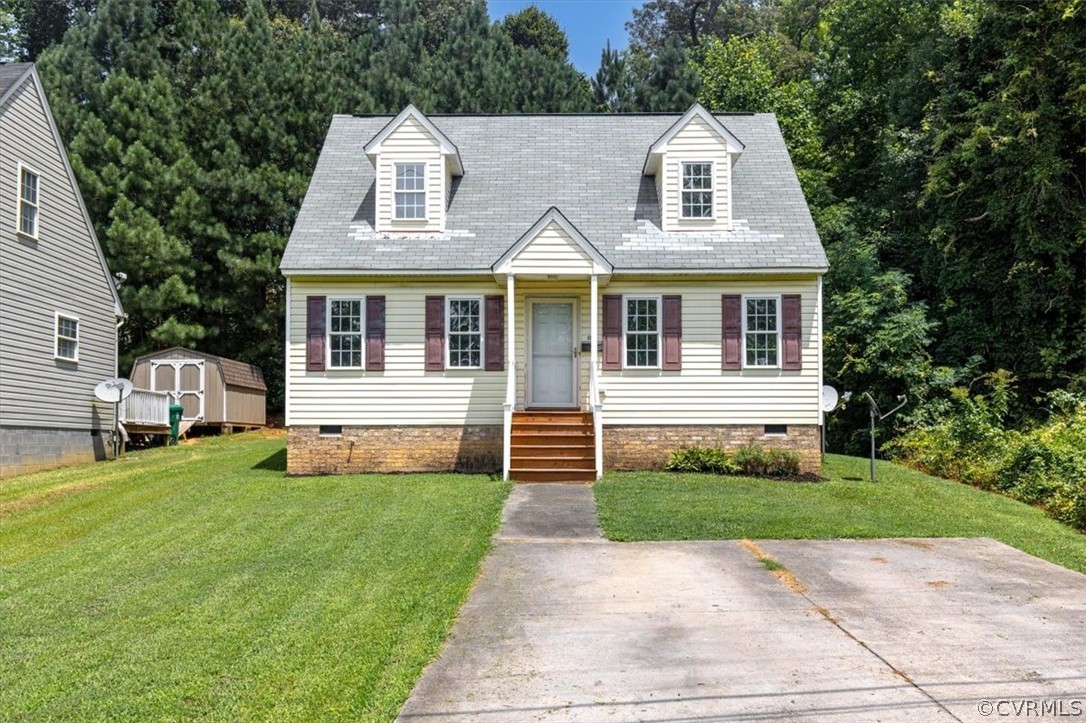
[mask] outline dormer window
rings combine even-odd
[[[395,220],[405,220],[426,219],[425,163],[396,163],[395,168]]]
[[[683,162],[682,167],[681,210],[683,219],[712,219],[714,215],[713,190],[713,164],[709,162]]]

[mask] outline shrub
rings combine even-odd
[[[733,474],[738,470],[738,466],[722,449],[694,446],[671,453],[666,468],[671,471],[682,472],[694,472],[726,475]]]
[[[791,477],[798,476],[800,472],[800,455],[794,451],[775,448],[765,449],[752,444],[743,446],[735,453],[734,461],[742,474],[761,477]]]

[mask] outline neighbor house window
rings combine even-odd
[[[356,369],[363,367],[363,337],[364,333],[363,312],[363,298],[330,298],[328,305],[328,320],[329,368]]]
[[[775,297],[744,297],[744,347],[745,367],[777,367],[779,363],[779,299]]]
[[[682,190],[681,195],[682,217],[688,219],[713,218],[713,164],[709,162],[694,162],[692,163],[682,163]]]
[[[448,368],[480,368],[482,364],[482,331],[483,327],[482,308],[482,299],[478,297],[457,298],[449,297],[447,304]]]
[[[425,219],[426,215],[425,172],[425,163],[412,163],[410,164],[395,164],[395,219],[400,220]]]
[[[55,354],[56,358],[68,361],[78,361],[79,333],[79,322],[78,318],[57,313],[55,324]]]
[[[655,368],[659,366],[659,297],[625,297],[625,355],[627,367],[636,367]]]
[[[19,170],[19,190],[18,229],[20,233],[36,239],[38,235],[39,200],[39,189],[40,179],[39,175],[20,165]]]

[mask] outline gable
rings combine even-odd
[[[561,273],[568,274],[611,274],[613,267],[579,230],[575,228],[557,208],[552,207],[515,243],[491,266],[496,273],[507,273],[541,275]]]

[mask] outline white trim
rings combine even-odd
[[[663,319],[662,306],[662,295],[642,294],[621,295],[623,309],[622,322],[622,369],[638,370],[649,369],[662,369],[662,323]],[[628,304],[629,300],[655,300],[657,304],[656,310],[657,322],[657,328],[655,333],[657,337],[657,365],[628,365],[627,343],[628,327]],[[648,334],[652,332],[631,332],[638,334]]]
[[[326,299],[325,320],[325,371],[356,371],[365,369],[366,337],[366,297],[362,295],[340,295],[334,296],[328,295]],[[332,364],[332,358],[331,341],[333,334],[331,327],[332,306],[335,301],[360,301],[360,314],[361,328],[359,333],[360,339],[360,365],[338,366]],[[335,332],[336,336],[353,336],[355,332]]]
[[[742,334],[741,353],[742,369],[782,369],[782,321],[781,294],[743,294],[741,298],[741,326]],[[747,324],[747,299],[753,300],[766,299],[776,300],[776,343],[777,363],[773,365],[751,365],[747,363],[747,337],[748,333]],[[763,334],[768,332],[753,332]]]
[[[354,269],[347,267],[326,269],[309,269],[281,268],[279,272],[286,276],[304,277],[309,276],[339,276],[349,279],[363,279],[368,277],[473,276],[488,276],[495,272],[494,268],[465,269]],[[828,272],[826,265],[816,267],[785,267],[777,268],[767,267],[753,268],[749,267],[731,268],[640,268],[628,267],[619,269],[613,273],[621,275],[724,276],[773,275],[799,275],[814,276]],[[601,275],[610,276],[611,272],[601,272]],[[576,274],[583,278],[586,274],[582,273]]]
[[[424,223],[430,221],[428,208],[429,196],[429,164],[424,161],[398,161],[392,163],[393,170],[392,179],[392,212],[390,221],[398,226],[404,226],[419,222]],[[398,217],[398,205],[396,199],[397,193],[422,193],[423,197],[422,207],[424,216],[418,217]],[[423,187],[421,191],[415,190],[399,190],[397,186],[399,178],[398,169],[402,166],[422,166],[422,175]]]
[[[725,143],[729,154],[739,155],[745,148],[744,144],[721,123],[715,116],[710,113],[700,104],[695,102],[669,129],[654,142],[648,151],[643,168],[643,175],[652,175],[652,168],[655,158],[663,153],[668,143],[695,117],[701,118]]]
[[[732,175],[733,159],[732,154],[727,154],[725,165],[726,173],[727,231],[733,230],[733,222],[734,218],[733,213]]]
[[[686,222],[717,221],[716,207],[717,197],[716,161],[711,160],[679,160],[678,185],[678,200],[679,210],[678,219],[680,223]],[[699,189],[688,190],[683,187],[685,169],[685,165],[710,165],[709,177],[712,185],[709,190],[711,197],[709,206],[711,211],[710,216],[684,216],[683,194],[687,192],[696,193]],[[706,189],[700,189],[702,193]]]
[[[289,428],[291,419],[291,378],[292,374],[291,365],[291,342],[292,286],[291,278],[287,277],[285,287],[285,321],[284,325],[285,347],[284,364],[285,368],[284,387],[284,426]]]
[[[509,274],[506,278],[506,315],[506,357],[507,373],[506,382],[507,386],[503,411],[503,479],[507,481],[510,475],[511,461],[511,442],[512,416],[516,401],[516,364],[515,341],[515,278],[513,274]]]
[[[592,259],[593,265],[592,274],[612,274],[613,266],[577,228],[565,217],[557,207],[552,206],[492,265],[491,270],[495,273],[510,273],[512,261],[528,245],[552,222],[568,235],[581,250]]]
[[[485,295],[464,294],[466,295],[445,295],[445,337],[444,341],[445,353],[444,365],[446,370],[485,370],[485,348],[486,336]],[[451,366],[451,304],[454,300],[458,301],[469,300],[479,301],[479,365],[467,366]],[[472,332],[458,332],[458,334],[466,335]]]
[[[376,155],[380,153],[382,143],[411,116],[418,122],[437,140],[442,154],[451,157],[453,174],[457,176],[462,176],[464,172],[463,164],[458,149],[439,128],[414,106],[409,104],[364,146],[363,151],[372,161]]]
[[[15,229],[16,235],[36,241],[40,240],[42,189],[44,177],[40,171],[25,163],[18,160],[16,178],[16,206]],[[31,174],[36,178],[36,202],[26,202],[23,197],[23,172]],[[36,212],[34,219],[34,233],[28,233],[22,230],[22,210],[24,202],[33,206]]]
[[[538,407],[543,406],[576,409],[580,409],[580,366],[578,353],[580,336],[579,327],[579,297],[562,295],[550,296],[542,294],[526,297],[525,310],[526,315],[525,324],[526,374],[525,407]],[[572,401],[569,405],[549,403],[545,404],[537,403],[532,399],[532,384],[533,354],[534,306],[538,303],[571,303],[571,339],[574,347],[571,351],[571,368],[572,376],[571,393]]]
[[[822,315],[823,307],[823,301],[822,297],[823,289],[823,279],[819,275],[816,304],[817,328],[817,354],[818,374],[819,396],[819,423],[823,437],[825,433],[825,413],[822,408],[821,399],[821,391],[824,384],[823,357],[823,319]]]
[[[77,315],[65,312],[54,311],[54,359],[61,361],[78,363],[79,359],[80,335],[80,320]],[[61,336],[60,331],[60,319],[76,322],[76,333],[75,337]],[[75,342],[75,355],[71,357],[63,356],[59,354],[59,344],[62,339]]]

